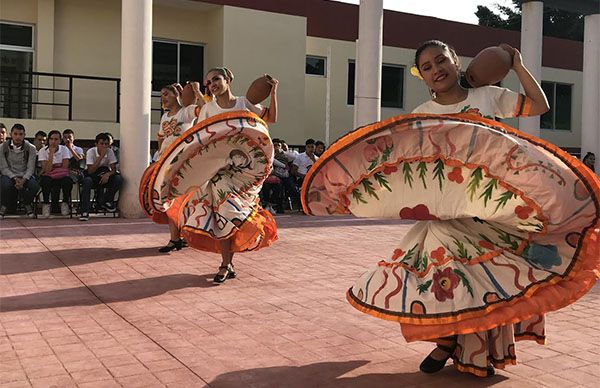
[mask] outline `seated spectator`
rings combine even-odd
[[[117,160],[117,165],[116,167],[118,172],[119,170],[119,165],[120,159],[119,155],[120,149],[115,145],[114,144],[114,139],[113,135],[109,132],[106,132],[109,138],[109,147],[113,152]]]
[[[33,143],[36,148],[38,154],[40,152],[38,151],[46,145],[47,138],[47,134],[43,131],[39,130],[35,135],[34,140],[33,138]],[[41,166],[41,162],[37,159],[37,155],[36,157],[36,170],[35,175],[39,178],[41,174],[42,167]]]
[[[325,143],[319,140],[315,142],[315,154],[317,157],[321,157],[321,155],[325,152],[326,148]]]
[[[595,165],[596,157],[594,153],[592,152],[587,152],[582,161],[584,165],[585,165],[593,172],[595,172]]]
[[[91,203],[90,197],[92,188],[97,189],[97,202],[101,208],[103,208],[110,212],[116,211],[116,207],[114,204],[114,197],[121,187],[123,180],[117,170],[117,159],[113,150],[109,148],[109,135],[106,133],[101,133],[97,135],[95,140],[96,146],[88,150],[86,156],[86,163],[87,167],[85,176],[82,182],[81,201],[81,215],[79,219],[83,221],[89,220],[90,207]]]
[[[305,151],[297,156],[294,160],[292,164],[292,173],[297,179],[297,183],[299,187],[301,186],[304,178],[310,168],[315,162],[319,158],[315,154],[315,143],[314,139],[308,139],[305,143]]]
[[[70,154],[69,165],[69,175],[74,183],[76,183],[83,179],[83,172],[84,166],[81,164],[84,163],[85,156],[82,148],[75,145],[74,142],[74,133],[72,129],[65,129],[62,134],[64,146],[68,149]]]
[[[39,185],[34,176],[35,171],[36,153],[35,146],[25,140],[25,129],[23,125],[16,123],[11,129],[10,138],[0,145],[0,203],[0,217],[4,217],[8,210],[15,210],[17,205],[17,192],[21,192],[24,206],[27,216],[33,218],[34,215],[32,203],[39,189]]]
[[[281,146],[283,151],[290,161],[290,163],[294,161],[293,160],[300,154],[295,150],[291,149],[289,149],[289,147],[285,140],[281,139],[280,138],[281,144]]]
[[[34,140],[33,138],[33,143],[37,151],[38,151],[43,147],[46,145],[47,138],[47,134],[44,131],[40,130],[35,135]]]
[[[60,144],[61,140],[61,133],[56,130],[51,130],[48,135],[48,145],[39,150],[38,155],[38,159],[42,165],[40,180],[40,185],[42,189],[43,200],[42,211],[42,218],[48,218],[51,213],[51,200],[55,208],[58,207],[60,192],[62,190],[62,201],[60,204],[60,211],[63,216],[70,215],[70,202],[73,183],[69,175],[69,167],[70,151],[64,146]]]
[[[7,135],[7,129],[5,125],[5,124],[0,122],[0,144],[4,143],[6,141]]]

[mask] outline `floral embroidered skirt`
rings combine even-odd
[[[455,362],[461,370],[484,376],[488,363],[499,367],[515,363],[514,338],[544,341],[544,314],[572,303],[582,296],[594,285],[600,272],[600,180],[580,162],[555,146],[494,121],[470,114],[442,115],[413,114],[401,116],[360,128],[336,141],[314,165],[304,180],[302,200],[305,213],[317,215],[352,214],[361,217],[399,218],[418,220],[393,251],[360,277],[347,293],[349,303],[362,312],[401,324],[403,334],[408,341],[429,340],[458,335]]]
[[[252,113],[245,111],[239,111],[218,115],[198,123],[180,136],[165,150],[157,162],[148,167],[141,180],[139,192],[140,203],[148,216],[158,223],[166,223],[170,220],[179,226],[184,237],[193,248],[220,253],[220,240],[230,239],[232,252],[252,251],[271,245],[277,238],[276,224],[271,214],[260,208],[258,195],[264,180],[270,173],[273,155],[273,147],[265,123]]]

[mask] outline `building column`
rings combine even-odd
[[[521,52],[524,64],[536,80],[541,83],[542,56],[543,28],[543,1],[530,1],[522,4],[521,46]],[[533,116],[535,117],[519,118],[519,130],[540,138],[540,116]],[[524,93],[522,86],[520,91]]]
[[[125,180],[119,198],[120,213],[126,218],[139,218],[145,216],[138,201],[138,186],[143,173],[149,162],[150,123],[151,117],[151,78],[152,56],[152,0],[122,0],[121,31],[121,87],[120,120],[120,166]]]
[[[582,135],[581,144],[582,158],[588,152],[593,152],[596,156],[596,171],[600,171],[600,14],[594,14],[585,16],[584,23],[584,41],[583,64],[582,119]]]
[[[54,47],[55,25],[55,4],[54,0],[38,0],[37,5],[37,14],[35,52],[35,59],[33,71],[54,73]],[[64,107],[55,107],[43,105],[33,105],[33,118],[46,119],[67,119]],[[44,89],[61,88],[67,87],[65,80],[61,78],[55,79],[49,76],[39,76],[37,79],[37,87]],[[66,102],[65,93],[46,90],[37,90],[37,100],[41,102]],[[32,137],[35,133],[29,133]],[[36,78],[34,75],[34,83]]]
[[[357,74],[355,88],[355,128],[380,120],[381,92],[382,41],[383,21],[383,0],[360,0],[359,13],[359,37],[355,70]]]

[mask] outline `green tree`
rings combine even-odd
[[[584,21],[583,15],[577,14],[554,8],[544,7],[543,30],[543,35],[574,40],[583,41]],[[486,6],[478,6],[475,14],[479,20],[479,25],[512,30],[521,30],[521,10],[522,0],[512,0],[514,7],[509,7],[496,4],[497,11],[492,10]]]

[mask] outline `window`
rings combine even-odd
[[[8,23],[2,22],[0,28],[0,116],[6,117],[23,118],[30,118],[32,109],[31,101],[32,93],[32,77],[30,73],[33,69],[33,26],[21,24]]]
[[[572,93],[572,85],[552,82],[542,81],[542,88],[548,100],[550,107],[549,111],[545,113],[541,116],[540,123],[541,128],[547,129],[564,130],[571,130]]]
[[[306,56],[306,67],[305,74],[311,75],[326,76],[326,58],[322,57],[312,56]]]
[[[200,45],[177,42],[162,41],[156,40],[153,41],[152,84],[152,90],[158,92],[163,86],[172,84],[177,82],[182,83],[191,80],[202,81],[204,68],[204,48]]]
[[[381,82],[381,107],[398,108],[403,108],[403,92],[404,70],[404,66],[386,64],[382,65]],[[348,66],[348,80],[347,101],[348,105],[354,105],[355,83],[355,61],[349,61]]]

